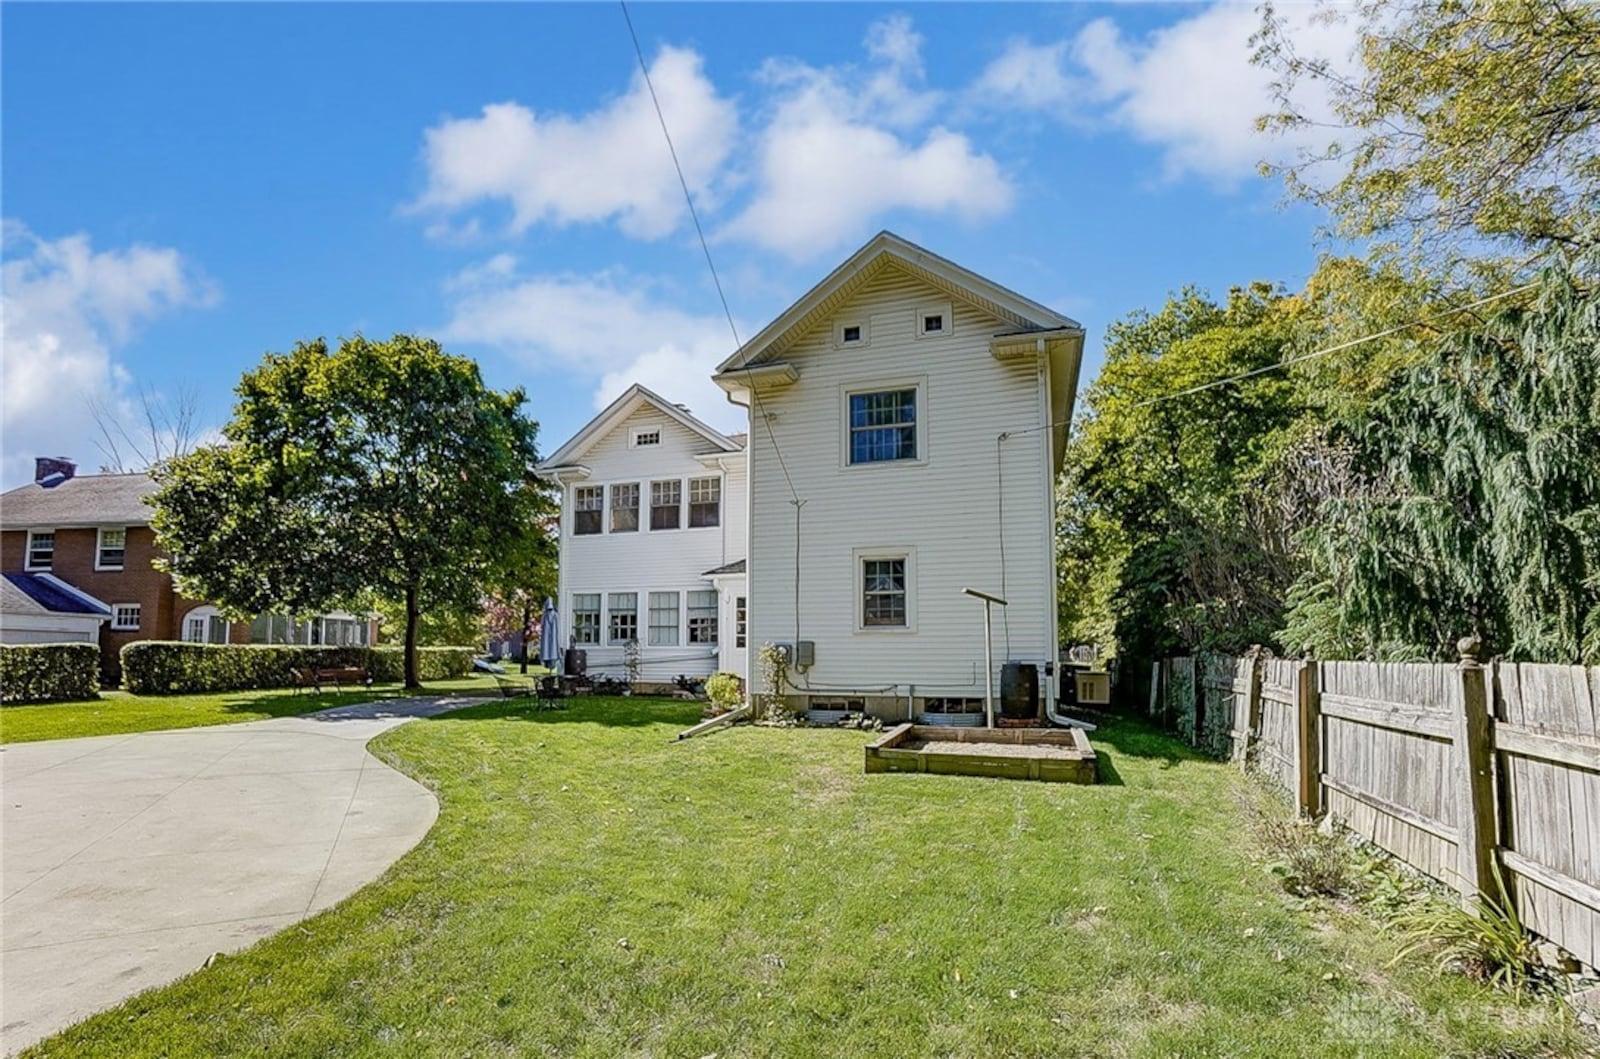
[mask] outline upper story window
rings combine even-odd
[[[604,486],[579,486],[574,489],[573,531],[574,535],[598,534],[603,530]]]
[[[26,564],[27,570],[48,570],[52,568],[55,543],[55,531],[29,531]]]
[[[634,429],[631,435],[631,446],[637,447],[660,446],[662,438],[662,432],[660,427]]]
[[[860,318],[839,319],[834,322],[833,341],[836,348],[864,346],[869,344],[870,334],[867,322]]]
[[[917,389],[910,388],[893,390],[849,394],[849,463],[858,464],[917,459]]]
[[[126,532],[125,528],[109,529],[99,529],[97,547],[96,570],[119,570],[124,569],[126,542]]]
[[[651,482],[651,530],[679,529],[682,525],[681,513],[682,503],[682,482],[677,480]]]
[[[920,306],[915,316],[917,327],[916,333],[918,337],[936,337],[951,333],[953,329],[953,319],[951,305],[947,303]]]
[[[718,526],[720,522],[720,479],[715,477],[689,480],[689,524],[690,528],[713,527]]]
[[[639,530],[639,514],[640,488],[638,483],[611,485],[610,520],[610,532],[632,532]]]

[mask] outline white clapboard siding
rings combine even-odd
[[[726,453],[720,468],[695,457],[720,451],[717,445],[646,402],[602,437],[582,455],[581,463],[591,471],[588,479],[564,485],[560,569],[564,640],[571,635],[574,594],[601,594],[601,644],[578,644],[587,652],[590,672],[622,676],[624,647],[605,643],[610,593],[637,592],[642,681],[665,684],[678,675],[705,676],[717,669],[717,645],[688,644],[687,592],[712,590],[705,572],[743,558],[747,531],[745,454]],[[640,528],[635,532],[611,533],[607,510],[604,533],[579,536],[572,533],[573,492],[577,487],[637,482],[640,490]],[[680,612],[678,645],[648,645],[648,593],[652,591],[678,591]],[[688,528],[688,480],[705,477],[722,478],[722,510],[718,527]],[[683,482],[681,529],[650,531],[650,482],[671,479]],[[632,447],[629,440],[638,428],[661,429],[660,445]],[[731,637],[732,628],[722,628],[720,634]]]
[[[1016,328],[957,300],[945,336],[916,336],[918,311],[950,304],[951,298],[891,265],[783,354],[800,376],[791,386],[764,394],[752,413],[750,449],[752,464],[751,643],[814,641],[816,665],[796,679],[817,689],[981,698],[983,691],[982,604],[960,592],[968,586],[1009,597],[1010,607],[995,612],[994,647],[996,671],[1006,658],[1043,663],[1054,655],[1054,572],[1050,476],[1046,461],[1048,404],[1042,369],[1032,358],[999,362],[988,351],[992,335]],[[846,464],[846,388],[921,384],[921,460],[850,467]],[[856,549],[912,549],[913,631],[856,631]],[[835,349],[833,323],[844,318],[867,323],[868,345]],[[799,498],[799,607],[796,612],[796,506],[774,450],[774,438]],[[1020,432],[997,444],[1002,431]]]

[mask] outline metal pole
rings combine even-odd
[[[985,648],[986,725],[990,728],[994,728],[994,702],[991,623],[991,602],[985,598],[984,603]]]

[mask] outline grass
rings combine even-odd
[[[1422,960],[1388,966],[1399,946],[1367,917],[1293,903],[1250,857],[1236,770],[1192,756],[1177,743],[1133,722],[1112,722],[1095,735],[1109,783],[1085,787],[862,771],[863,732],[742,727],[676,744],[669,738],[698,717],[697,705],[648,700],[591,700],[554,714],[503,702],[401,726],[373,743],[375,752],[438,791],[443,811],[432,833],[383,877],[333,910],[42,1042],[29,1056],[1015,1056],[1578,1056],[1587,1047],[1558,1006],[1514,1001]]]
[[[104,692],[97,699],[44,704],[7,706],[0,710],[0,744],[235,723],[297,715],[349,703],[401,697],[407,694],[402,686],[395,684],[357,690],[312,694],[283,689],[166,696],[136,695],[123,691]],[[454,692],[489,695],[497,694],[493,680],[483,674],[427,684],[428,693]]]

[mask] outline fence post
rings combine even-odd
[[[1248,769],[1251,745],[1259,740],[1262,722],[1264,666],[1264,649],[1259,645],[1252,645],[1247,654],[1250,664],[1249,682],[1242,731],[1239,730],[1239,719],[1235,717],[1235,729],[1234,752],[1241,770]]]
[[[1296,808],[1301,816],[1313,819],[1322,816],[1322,752],[1319,663],[1307,658],[1300,663],[1296,679],[1297,733],[1296,762]]]
[[[1486,669],[1477,657],[1481,646],[1476,635],[1459,640],[1459,668],[1462,690],[1461,709],[1453,715],[1453,738],[1458,814],[1458,887],[1464,901],[1472,906],[1480,895],[1497,900],[1493,879],[1497,824],[1492,771],[1493,751]]]

